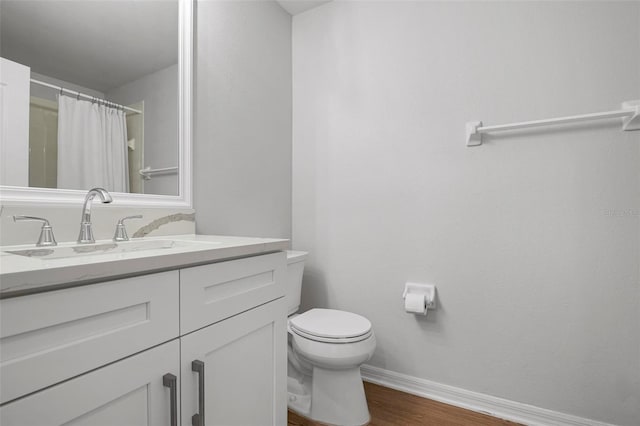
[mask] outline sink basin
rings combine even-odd
[[[83,256],[91,256],[105,254],[112,254],[138,252],[149,250],[162,250],[179,248],[183,249],[192,247],[196,249],[200,249],[204,248],[203,243],[171,240],[140,240],[142,241],[114,242],[108,242],[92,244],[68,246],[44,247],[4,251],[7,253],[33,258],[50,259],[56,259],[75,258]],[[206,244],[216,244],[211,241]]]

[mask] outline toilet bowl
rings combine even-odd
[[[304,416],[327,424],[357,426],[366,424],[370,419],[360,372],[360,365],[370,359],[375,349],[376,341],[370,322],[366,318],[351,312],[329,309],[313,309],[298,315],[294,313],[299,309],[302,271],[306,257],[306,252],[288,252],[287,295],[289,304],[288,337],[288,404],[290,409]]]

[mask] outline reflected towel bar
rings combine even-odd
[[[152,169],[150,167],[146,167],[143,169],[139,170],[139,174],[146,180],[150,180],[154,175],[173,174],[178,172],[178,167],[168,167],[164,168]]]
[[[622,129],[626,131],[635,130],[640,130],[640,100],[623,102],[621,110],[610,111],[571,116],[530,121],[498,125],[483,126],[481,121],[474,121],[466,123],[466,143],[468,147],[483,145],[482,134],[491,132],[515,130],[536,127],[551,125],[567,124],[577,122],[616,118],[623,118]]]

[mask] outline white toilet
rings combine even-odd
[[[299,310],[304,262],[308,253],[290,250],[287,254],[287,289],[286,296],[288,308],[288,405],[290,409],[304,416],[323,423],[335,425],[358,426],[367,423],[370,419],[360,372],[360,365],[370,359],[376,346],[376,340],[369,320],[354,313],[329,309],[313,309],[298,315],[294,314]]]

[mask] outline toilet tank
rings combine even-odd
[[[287,262],[286,285],[286,290],[285,299],[287,303],[288,316],[298,311],[300,305],[302,280],[305,261],[307,257],[307,252],[299,251],[287,251]]]

